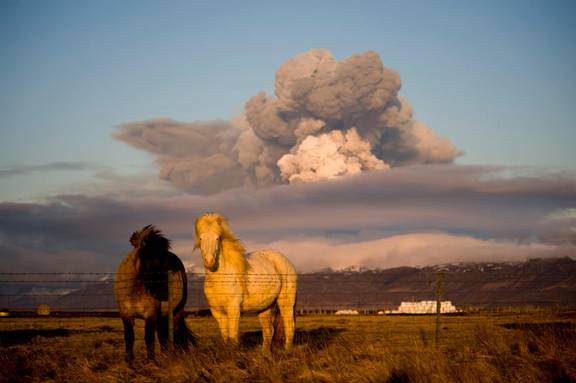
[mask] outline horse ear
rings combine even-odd
[[[129,240],[133,247],[137,247],[138,243],[138,240],[139,232],[133,232]]]

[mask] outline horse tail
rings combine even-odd
[[[282,315],[277,302],[274,305],[272,312],[273,312],[273,325],[274,331],[272,341],[272,346],[282,348],[284,344],[285,338],[284,325]]]
[[[173,291],[168,292],[177,298],[180,294],[180,299],[173,309],[174,323],[174,341],[176,348],[186,351],[188,350],[190,345],[196,346],[197,341],[197,337],[187,326],[185,321],[187,314],[184,310],[186,304],[188,292],[188,283],[185,268],[180,259],[175,254],[170,253],[173,262],[172,269],[175,273],[174,285],[172,287]]]
[[[285,256],[277,252],[271,252],[271,254],[276,271],[280,277],[282,284],[280,291],[275,303],[273,313],[274,311],[274,333],[272,343],[275,346],[279,346],[288,349],[292,346],[294,338],[295,326],[295,307],[297,291],[297,278],[295,270],[293,266]],[[292,316],[290,317],[284,317],[282,316]]]
[[[179,311],[181,312],[177,313],[174,319],[175,323],[175,333],[174,340],[175,346],[179,349],[183,351],[189,351],[189,345],[196,346],[197,342],[197,338],[195,334],[190,330],[186,324],[185,319],[187,315],[184,311]]]

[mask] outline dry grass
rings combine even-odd
[[[213,318],[189,318],[188,325],[199,337],[199,345],[186,354],[158,355],[156,363],[146,361],[141,324],[137,331],[136,361],[132,369],[123,362],[123,342],[120,320],[102,318],[38,319],[0,318],[0,329],[4,346],[0,348],[0,380],[10,382],[197,382],[225,382],[236,381],[279,382],[287,381],[338,382],[576,382],[576,319],[574,313],[536,310],[493,315],[479,314],[442,318],[442,338],[437,348],[434,341],[434,318],[426,316],[411,317],[406,316],[354,317],[317,316],[298,317],[296,347],[292,353],[277,352],[270,358],[261,354],[258,345],[261,339],[256,317],[242,320],[242,345],[237,348],[224,345],[219,339]]]

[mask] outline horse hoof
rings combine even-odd
[[[132,366],[134,362],[134,356],[132,355],[126,355],[125,357],[125,361],[128,365],[129,367],[133,367]]]

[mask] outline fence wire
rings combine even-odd
[[[142,273],[136,278],[131,274],[103,272],[24,273],[16,272],[0,272],[0,308],[5,312],[36,312],[41,304],[53,314],[60,312],[71,312],[89,314],[108,313],[117,311],[116,293],[129,292],[131,283],[138,279],[150,287],[166,289],[167,277],[165,273]],[[375,313],[397,309],[401,302],[414,301],[432,301],[436,299],[435,278],[433,274],[411,276],[379,274],[375,272],[334,272],[328,273],[298,274],[296,283],[298,297],[296,309],[298,313],[313,312],[332,312],[340,310],[359,310],[364,313]],[[572,304],[576,301],[575,291],[564,283],[566,276],[546,275],[534,273],[499,273],[497,277],[487,275],[483,278],[471,279],[468,273],[444,273],[445,277],[442,296],[460,308],[496,308],[510,306],[558,306]],[[203,290],[205,278],[198,274],[189,274],[187,278],[187,301],[185,310],[193,312],[209,309]],[[273,274],[246,275],[248,287],[253,292],[277,282],[280,276]],[[219,279],[210,281],[211,287],[222,287],[223,292],[214,294],[226,294],[224,286],[236,283],[243,277],[236,274],[221,274]],[[562,294],[557,293],[565,285],[566,292]],[[550,292],[550,286],[555,288],[555,295]],[[123,282],[115,287],[115,279]]]
[[[402,326],[402,337],[407,334],[417,343],[432,343],[457,322],[467,321],[467,317],[458,317],[482,309],[494,315],[505,315],[523,310],[547,310],[558,308],[574,307],[576,294],[567,276],[532,273],[501,273],[496,277],[487,275],[482,278],[472,278],[464,273],[443,272],[442,291],[438,291],[437,274],[397,275],[374,272],[333,272],[328,273],[298,274],[296,283],[297,293],[296,314],[314,323],[318,316],[317,329],[297,328],[297,337],[302,342],[309,342],[309,337],[317,336],[327,324],[335,334],[353,330],[355,335],[369,339],[385,339],[396,347],[409,349],[406,339],[397,336],[398,331],[385,326]],[[84,343],[92,333],[104,334],[104,340],[120,345],[122,341],[122,326],[118,316],[116,293],[128,293],[130,283],[138,280],[148,285],[162,288],[167,292],[167,274],[150,273],[138,275],[105,272],[23,273],[0,273],[0,346],[12,345],[32,339],[42,342],[51,341],[52,337],[70,342]],[[189,315],[186,323],[197,333],[209,336],[219,336],[217,323],[210,316],[209,306],[204,293],[204,275],[187,273],[187,302],[185,308]],[[396,323],[387,315],[398,309],[402,302],[419,302],[426,301],[427,314],[403,313],[410,316]],[[443,301],[450,301],[460,310],[440,322],[434,315],[438,296]],[[246,276],[253,291],[277,282],[279,275],[261,274],[257,276]],[[256,336],[262,328],[254,316],[241,320],[240,331],[245,337]],[[209,283],[217,287],[238,283],[244,276],[229,274]],[[136,321],[137,343],[143,342],[144,321]],[[458,333],[450,333],[450,337],[457,340],[465,336]],[[381,323],[383,327],[374,326],[374,321]],[[115,280],[123,281],[116,287]],[[336,321],[336,314],[341,314]]]

